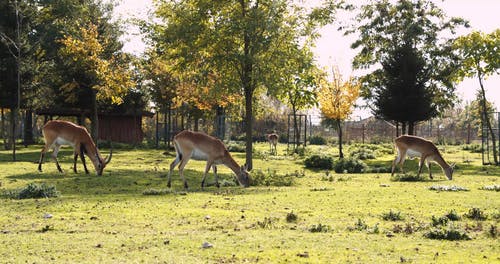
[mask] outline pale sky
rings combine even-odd
[[[468,20],[470,24],[470,28],[457,33],[457,35],[466,34],[473,30],[477,30],[489,33],[500,27],[500,0],[446,0],[442,1],[433,1],[442,8],[448,17],[456,16],[464,18]],[[345,36],[336,30],[337,26],[333,25],[329,25],[320,30],[322,37],[317,40],[314,52],[319,66],[327,66],[338,65],[341,72],[346,78],[351,75],[360,75],[360,72],[353,72],[351,62],[356,52],[350,48],[351,43],[357,38],[354,36]],[[146,17],[148,9],[152,6],[152,0],[122,0],[120,5],[116,7],[115,12],[125,18],[137,17],[142,18]],[[496,74],[488,78],[484,83],[486,90],[487,99],[494,102],[500,112],[500,75]],[[477,79],[467,79],[457,85],[457,92],[460,98],[464,101],[470,101],[474,99],[476,92],[479,87]],[[140,54],[144,49],[144,45],[137,34],[138,29],[128,29],[128,35],[124,38],[125,44],[124,49],[135,54]],[[370,115],[366,110],[356,110],[352,116],[353,118],[366,117]],[[345,13],[339,13],[337,19],[341,21],[349,19],[352,15]],[[350,1],[355,4],[367,1]],[[318,2],[317,0],[313,0],[308,2]]]

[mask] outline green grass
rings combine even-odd
[[[199,161],[190,161],[184,171],[191,189],[184,193],[177,169],[172,176],[172,192],[166,188],[166,174],[173,157],[163,155],[164,150],[114,149],[113,159],[100,177],[95,175],[89,163],[92,173],[86,176],[79,161],[79,174],[73,174],[71,149],[64,149],[59,155],[64,174],[60,174],[47,154],[43,174],[37,171],[37,162],[41,145],[17,150],[19,162],[11,162],[10,151],[0,151],[0,193],[20,189],[31,183],[44,183],[57,188],[60,197],[18,200],[0,196],[0,260],[7,263],[208,263],[282,263],[373,263],[406,261],[416,263],[488,263],[500,261],[500,244],[497,237],[490,235],[499,223],[500,205],[500,192],[481,190],[483,186],[499,185],[500,167],[480,167],[480,154],[463,151],[460,146],[447,148],[443,155],[448,162],[457,162],[458,166],[452,181],[448,181],[438,166],[433,166],[434,180],[428,179],[428,172],[424,168],[425,181],[409,182],[391,181],[390,173],[341,174],[329,173],[335,179],[346,178],[350,180],[324,181],[325,172],[304,169],[303,158],[284,156],[286,145],[280,143],[277,157],[267,155],[268,144],[255,144],[259,158],[254,159],[254,169],[281,175],[295,175],[303,170],[303,176],[294,178],[293,186],[254,186],[249,188],[231,187],[208,187],[201,189],[201,179],[205,164]],[[452,223],[459,230],[465,232],[471,240],[452,241],[424,237],[433,229],[431,216],[441,216],[453,210],[459,215],[466,215],[473,208],[479,208],[488,218],[481,222],[464,217]],[[457,185],[471,190],[466,192],[439,192],[428,190],[432,185]],[[375,160],[367,160],[369,166],[390,167],[394,154],[382,154]],[[328,153],[336,159],[336,146],[310,146],[306,153]],[[401,213],[405,218],[398,222],[382,220],[381,216],[391,211]],[[233,173],[222,165],[219,169],[220,179],[233,180]],[[405,171],[416,171],[416,160],[405,162]],[[397,227],[414,226],[415,232],[393,232]],[[351,228],[360,221],[367,226],[366,230]],[[235,159],[242,164],[244,153],[233,153]],[[204,242],[212,244],[213,248],[202,248]],[[214,181],[211,173],[207,182]],[[464,157],[471,162],[463,163]]]

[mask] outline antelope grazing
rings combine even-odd
[[[46,122],[42,130],[44,138],[45,144],[41,152],[38,168],[39,171],[42,171],[42,164],[45,152],[49,149],[53,148],[52,156],[55,161],[57,168],[61,173],[63,172],[58,162],[57,157],[59,150],[62,145],[71,145],[74,149],[74,162],[73,171],[77,173],[76,163],[79,154],[86,173],[89,174],[85,161],[84,154],[86,154],[91,160],[94,165],[97,175],[102,175],[103,169],[110,162],[112,155],[112,151],[111,149],[109,156],[103,160],[97,148],[86,129],[86,128],[67,121],[57,120]]]
[[[184,168],[190,159],[201,160],[206,160],[207,162],[201,185],[203,190],[207,174],[211,166],[213,169],[215,177],[216,186],[219,187],[216,165],[221,164],[225,165],[235,173],[240,184],[245,187],[249,187],[250,178],[246,166],[239,166],[234,159],[233,159],[221,140],[202,133],[188,131],[186,130],[181,132],[174,137],[173,141],[176,152],[176,159],[171,163],[169,173],[167,186],[171,188],[171,175],[174,168],[180,163],[179,168],[179,173],[184,183],[184,188],[187,190],[188,186],[183,173]]]
[[[431,166],[430,161],[436,162],[443,170],[448,179],[452,181],[452,177],[454,165],[453,163],[451,166],[446,163],[436,146],[430,141],[420,137],[407,135],[403,135],[395,139],[394,143],[397,150],[397,156],[393,162],[392,167],[391,176],[394,174],[395,166],[399,164],[400,166],[400,170],[403,171],[403,164],[407,155],[411,159],[416,157],[420,157],[419,168],[417,177],[420,175],[424,162],[428,168],[430,178],[433,179],[431,171]]]
[[[276,155],[277,153],[277,148],[278,138],[279,138],[277,134],[276,133],[266,134],[270,147],[270,153]]]

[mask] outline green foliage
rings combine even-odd
[[[429,231],[424,234],[424,237],[431,239],[442,240],[448,240],[452,241],[461,240],[469,240],[471,239],[469,235],[467,233],[456,228],[452,225],[451,225],[446,228],[445,227],[435,228]]]
[[[267,172],[261,171],[263,170],[258,170],[252,171],[252,178],[251,185],[254,186],[292,186],[297,176],[296,174],[278,174],[276,170],[272,170],[272,171],[268,169]]]
[[[327,143],[325,138],[321,136],[317,135],[310,137],[309,140],[309,144],[314,145],[326,145]]]
[[[276,227],[276,223],[279,219],[275,217],[265,217],[263,221],[257,221],[257,226],[263,229],[272,229]]]
[[[464,215],[465,217],[470,219],[479,221],[483,221],[487,219],[487,215],[479,208],[474,207],[474,208],[469,209],[468,213],[467,213]]]
[[[326,233],[330,231],[331,229],[332,228],[328,225],[324,225],[320,223],[316,225],[312,225],[308,230],[312,233]]]
[[[57,191],[55,186],[44,183],[38,184],[40,183],[29,183],[26,187],[13,191],[6,193],[6,196],[15,199],[27,199],[46,198],[57,197],[61,194]]]
[[[392,208],[389,212],[385,213],[382,214],[382,219],[386,221],[399,221],[404,220],[404,216],[403,215],[402,216],[400,211],[393,211]]]
[[[356,20],[346,33],[358,33],[358,39],[352,44],[352,48],[360,50],[353,60],[353,67],[366,69],[378,63],[383,63],[382,68],[378,67],[374,70],[361,78],[363,83],[362,96],[371,102],[377,115],[388,120],[396,120],[400,122],[413,122],[437,115],[439,110],[453,104],[455,98],[453,85],[450,80],[457,63],[456,57],[451,52],[451,41],[442,37],[441,31],[453,30],[458,26],[466,24],[463,19],[457,18],[448,19],[435,3],[429,0],[412,1],[408,0],[394,2],[388,0],[384,0],[362,6]]]
[[[323,155],[315,154],[308,157],[304,160],[304,164],[306,168],[315,169],[322,169],[329,170],[333,169],[334,165],[333,157]]]
[[[486,185],[480,188],[481,190],[492,191],[496,191],[496,192],[500,191],[500,185],[495,184],[493,185]]]
[[[459,221],[461,218],[456,212],[455,210],[452,210],[444,216],[450,220],[453,221]]]
[[[350,157],[354,158],[355,159],[365,160],[370,159],[374,159],[376,158],[375,153],[373,150],[366,148],[360,147],[358,148],[350,149]]]
[[[243,142],[239,142],[231,141],[226,145],[228,150],[228,151],[232,152],[245,153],[246,151],[245,143]]]
[[[287,213],[286,218],[286,222],[289,223],[296,223],[298,220],[298,215],[296,214],[292,211],[292,212]]]
[[[432,216],[431,221],[432,219],[432,226],[443,226],[447,225],[450,219],[449,218],[445,216],[439,217]]]
[[[426,180],[428,179],[421,175],[423,174],[417,175],[416,173],[412,172],[406,172],[403,174],[395,174],[391,177],[391,181],[408,182],[413,182],[428,181]]]
[[[468,151],[472,153],[481,153],[482,151],[482,146],[478,144],[467,144],[469,145],[464,145],[462,148],[462,150],[464,150]]]
[[[499,236],[499,232],[497,226],[492,224],[492,226],[491,224],[487,231],[487,236],[491,237],[492,238],[497,238]]]
[[[352,158],[343,158],[345,159],[340,159],[336,161],[333,168],[336,173],[363,173],[367,169],[367,165],[362,161],[358,159]]]

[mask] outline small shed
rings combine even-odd
[[[142,117],[153,117],[153,113],[145,111],[128,111],[123,113],[117,112],[108,112],[102,111],[98,113],[99,125],[98,138],[101,140],[110,140],[114,142],[119,142],[131,144],[137,144],[142,142],[144,135],[142,128]],[[35,114],[45,116],[51,119],[55,116],[59,117],[64,116],[76,117],[76,118],[80,124],[84,118],[89,118],[91,114],[90,110],[85,110],[70,108],[62,108],[58,109],[47,109],[37,110]]]

